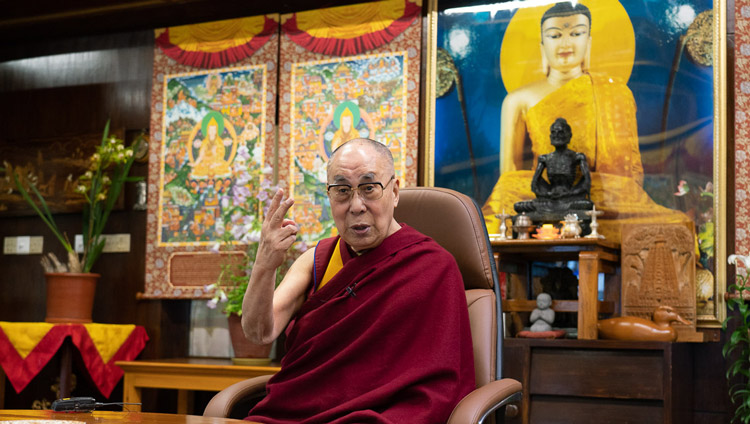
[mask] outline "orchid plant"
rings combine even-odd
[[[721,354],[726,358],[733,354],[735,359],[731,363],[726,373],[726,377],[730,385],[729,391],[730,399],[736,407],[732,422],[750,423],[750,305],[747,301],[750,296],[750,289],[747,285],[748,276],[747,272],[750,268],[750,257],[738,255],[729,255],[728,262],[735,265],[742,263],[744,267],[743,272],[736,272],[737,282],[728,286],[728,291],[731,295],[727,300],[727,306],[730,312],[736,309],[737,313],[729,315],[723,323],[723,330],[726,331],[728,323],[735,320],[736,326],[728,337]],[[738,378],[740,382],[732,383]]]
[[[216,222],[217,234],[222,237],[222,241],[215,244],[211,250],[217,254],[235,244],[247,244],[244,256],[238,261],[236,255],[229,257],[222,265],[222,270],[216,282],[204,287],[204,293],[212,293],[212,298],[206,303],[211,310],[222,304],[222,310],[228,316],[232,314],[242,315],[242,303],[247,287],[259,244],[262,218],[266,213],[272,198],[278,187],[272,184],[273,170],[269,165],[262,169],[259,176],[253,175],[249,170],[257,169],[251,157],[261,157],[257,155],[251,156],[247,148],[243,146],[238,149],[237,157],[233,164],[236,178],[230,194],[222,198],[222,217]],[[276,274],[276,286],[280,283],[284,275],[296,258],[308,248],[304,241],[297,241],[287,253],[286,259]],[[256,195],[252,195],[251,187],[258,187]]]
[[[140,180],[127,176],[134,161],[134,152],[139,146],[125,147],[123,140],[109,134],[109,120],[104,129],[101,143],[90,158],[88,169],[77,178],[75,191],[85,197],[82,227],[83,251],[81,257],[76,251],[67,234],[59,229],[45,200],[35,185],[33,176],[20,176],[15,172],[11,172],[17,190],[29,205],[40,217],[67,251],[67,264],[60,262],[52,252],[42,258],[42,264],[47,272],[89,273],[102,252],[106,241],[102,234],[104,227],[125,183]],[[5,163],[7,169],[12,170],[11,164]]]

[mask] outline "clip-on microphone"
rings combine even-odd
[[[52,404],[52,410],[56,412],[90,412],[99,407],[103,406],[118,405],[118,406],[125,405],[140,405],[140,403],[125,403],[121,402],[105,403],[96,402],[93,397],[73,397],[71,398],[64,398],[55,400]]]

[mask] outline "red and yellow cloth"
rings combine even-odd
[[[291,14],[282,16],[282,30],[294,43],[312,52],[336,56],[346,56],[359,54],[382,46],[390,42],[408,28],[421,12],[421,0],[385,0],[374,2],[321,9]]]
[[[115,365],[115,361],[135,359],[145,346],[148,338],[145,330],[142,326],[105,324],[68,324],[34,323],[0,322],[0,364],[17,393],[21,392],[58,351],[66,337],[70,337],[72,342],[76,346],[91,377],[97,387],[105,397],[109,397],[116,384],[123,375],[122,369]]]
[[[169,57],[182,64],[198,68],[211,69],[228,66],[252,55],[265,44],[278,29],[278,15],[267,15],[172,27],[156,30],[156,45]]]

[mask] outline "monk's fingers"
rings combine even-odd
[[[278,209],[281,202],[284,194],[283,189],[279,188],[276,192],[272,198],[271,202],[266,213],[266,219],[273,218],[273,217]]]
[[[296,225],[296,224],[293,220],[285,218],[282,223],[281,226],[284,227],[291,225],[297,226]]]
[[[276,210],[273,214],[271,218],[271,226],[282,226],[283,221],[286,214],[294,203],[294,199],[290,198],[286,198],[281,202]]]
[[[284,250],[285,251],[289,249],[293,244],[296,240],[297,236],[297,233],[296,226],[294,230],[290,230],[290,234],[280,240],[278,246],[279,248]],[[284,228],[288,228],[290,227],[286,227]]]
[[[261,234],[261,238],[267,245],[271,246],[275,249],[277,249],[280,242],[290,237],[294,239],[299,231],[299,227],[290,220],[284,220],[291,222],[283,226],[264,228]]]

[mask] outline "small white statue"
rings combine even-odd
[[[537,297],[537,307],[531,312],[530,319],[532,323],[529,331],[536,332],[540,332],[551,331],[555,316],[555,312],[550,307],[552,303],[552,299],[550,295],[546,293],[540,293]]]

